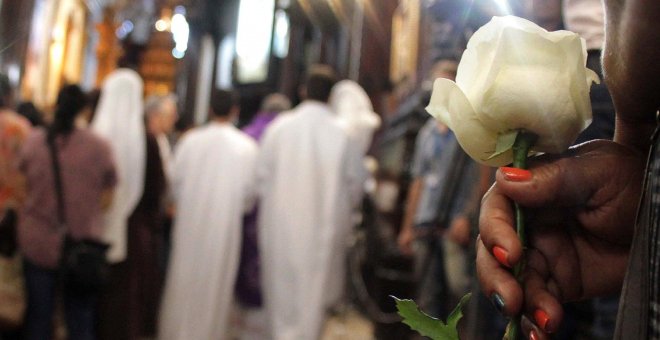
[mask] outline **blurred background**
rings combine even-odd
[[[433,68],[438,60],[459,60],[471,35],[494,15],[512,14],[528,18],[548,29],[563,28],[561,2],[546,0],[0,0],[0,72],[8,76],[17,102],[30,102],[51,122],[58,90],[65,84],[79,84],[86,91],[97,90],[122,59],[134,65],[144,81],[144,96],[175,94],[178,116],[176,131],[181,132],[206,122],[212,88],[232,89],[239,93],[241,110],[237,125],[241,127],[249,123],[259,110],[262,99],[268,94],[279,92],[289,97],[294,105],[301,101],[298,91],[306,72],[312,64],[323,63],[332,66],[341,79],[352,79],[364,88],[383,123],[375,134],[368,152],[372,174],[351,239],[346,276],[347,290],[345,301],[327,321],[325,339],[403,339],[415,336],[398,318],[390,294],[405,298],[419,298],[431,254],[410,256],[401,252],[397,239],[403,222],[417,135],[429,117],[425,111],[433,78]],[[484,299],[474,298],[469,325],[465,326],[466,339],[498,338],[504,321]],[[591,308],[579,305],[567,338],[598,338],[587,330],[594,324]],[[470,217],[470,236],[476,237],[476,211]],[[489,184],[488,169],[480,178],[484,188]],[[242,321],[237,317],[232,321],[240,329]],[[472,292],[479,290],[472,279]],[[471,263],[474,255],[467,249]]]
[[[237,88],[243,99],[241,122],[249,121],[263,96],[272,92],[280,92],[297,99],[297,88],[306,69],[311,63],[325,63],[334,67],[341,77],[355,80],[365,88],[379,114],[393,115],[425,80],[434,60],[448,56],[459,57],[470,34],[493,15],[522,12],[523,4],[504,4],[499,0],[406,0],[181,0],[3,0],[0,15],[0,72],[7,73],[23,101],[33,101],[40,110],[48,111],[53,106],[57,92],[63,83],[80,83],[86,90],[99,87],[105,76],[115,68],[117,60],[124,55],[136,64],[145,82],[145,95],[174,92],[178,95],[182,126],[203,121],[208,89],[212,86]]]

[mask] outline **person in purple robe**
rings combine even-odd
[[[285,95],[278,93],[274,93],[264,97],[260,110],[248,125],[243,128],[243,131],[258,142],[269,124],[277,117],[280,112],[288,110],[291,108],[291,102]]]
[[[262,297],[260,283],[260,266],[258,246],[257,225],[258,207],[255,206],[254,210],[245,216],[243,224],[243,235],[241,257],[235,290],[238,301],[245,307],[252,308],[261,307],[262,303]],[[291,107],[291,102],[285,95],[278,93],[274,93],[265,97],[262,103],[260,110],[248,125],[243,128],[243,131],[258,142],[270,123],[273,122],[280,112],[289,110]]]

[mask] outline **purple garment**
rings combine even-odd
[[[253,211],[245,216],[243,220],[243,232],[241,254],[238,273],[236,278],[235,293],[238,300],[242,305],[249,307],[258,307],[262,306],[262,296],[260,280],[260,259],[258,245],[257,227],[258,213],[258,208],[255,207]]]
[[[248,307],[260,307],[262,304],[262,295],[260,283],[260,262],[258,246],[257,225],[258,207],[255,207],[253,211],[245,216],[243,222],[243,233],[240,263],[235,288],[235,292],[239,302]],[[261,112],[252,120],[250,124],[243,128],[244,132],[258,142],[269,124],[277,117],[278,113],[272,112]]]
[[[274,112],[261,112],[256,115],[250,123],[250,124],[244,127],[243,131],[258,142],[263,134],[267,126],[277,117],[278,113]]]

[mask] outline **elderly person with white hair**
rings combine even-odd
[[[270,123],[278,116],[280,112],[289,110],[291,107],[291,103],[288,97],[280,93],[273,93],[266,96],[263,100],[259,111],[249,124],[243,128],[244,132],[249,135],[257,141],[259,141],[262,135]]]
[[[161,159],[166,177],[169,177],[169,169],[172,156],[172,147],[168,138],[174,129],[175,124],[179,118],[177,106],[177,97],[173,94],[168,94],[164,95],[150,95],[145,101],[145,115],[147,131],[154,135],[158,143]]]

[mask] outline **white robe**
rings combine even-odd
[[[337,256],[337,245],[350,226],[350,210],[359,197],[360,185],[359,154],[354,148],[350,148],[349,138],[339,125],[336,117],[327,105],[314,101],[305,101],[289,113],[281,114],[266,131],[262,140],[257,171],[261,193],[259,227],[259,244],[261,253],[263,292],[273,340],[314,340],[318,338],[324,319],[326,304],[324,296],[331,275],[344,275],[329,272],[333,256]]]
[[[353,146],[362,156],[366,155],[371,145],[374,132],[381,125],[381,119],[373,110],[373,106],[369,97],[365,91],[357,82],[350,80],[342,80],[335,84],[331,92],[328,102],[330,106],[336,114],[340,125],[347,133]],[[345,287],[345,275],[334,275],[330,277],[331,281],[326,291],[326,301],[329,306],[336,305],[344,297]],[[346,273],[346,256],[334,256],[331,266],[331,271],[335,273]],[[345,254],[348,246],[348,232],[342,237],[345,242],[337,244],[337,254]],[[354,211],[352,221],[354,225],[361,220],[361,212]],[[365,182],[367,175],[365,168],[363,173]]]
[[[159,340],[185,340],[189,339],[214,340],[227,338],[229,313],[232,301],[233,290],[239,262],[242,232],[242,215],[253,207],[255,195],[255,169],[257,154],[257,145],[253,140],[228,123],[212,123],[185,134],[176,148],[172,170],[172,185],[177,211],[174,223],[171,258],[163,298],[159,323]]]
[[[108,261],[115,263],[124,261],[127,253],[127,222],[143,194],[146,162],[146,137],[143,112],[143,81],[135,71],[122,68],[111,73],[104,82],[99,103],[91,127],[94,132],[107,139],[111,146],[117,170],[119,181],[114,190],[114,198],[111,205],[104,214],[104,240],[111,245],[108,254]]]

